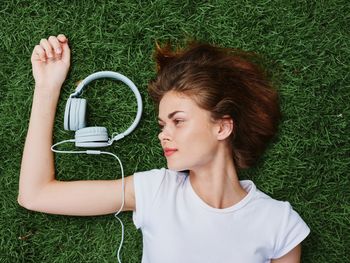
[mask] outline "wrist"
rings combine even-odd
[[[35,83],[35,92],[37,93],[50,94],[54,95],[58,94],[59,96],[60,92],[61,86],[59,85],[43,83]]]
[[[50,88],[49,87],[35,86],[34,93],[34,99],[44,100],[46,101],[57,102],[59,98],[60,94],[60,89]]]
[[[63,84],[63,82],[51,81],[47,81],[47,79],[39,81],[35,80],[35,88],[45,89],[56,90],[60,90]]]

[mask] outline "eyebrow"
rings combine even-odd
[[[185,112],[183,111],[175,111],[173,112],[169,114],[168,115],[169,120],[170,119],[176,114],[180,112]],[[159,116],[158,119],[159,121],[163,121]]]

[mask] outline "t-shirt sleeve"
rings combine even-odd
[[[136,208],[133,212],[133,221],[137,229],[142,228],[147,218],[147,213],[152,209],[150,209],[154,199],[155,198],[163,180],[166,172],[165,168],[160,169],[154,169],[149,171],[139,172],[134,174],[134,187]]]
[[[274,251],[274,255],[272,258],[276,259],[282,257],[294,248],[306,238],[310,232],[310,230],[306,223],[303,220],[296,211],[294,211],[289,202],[283,202],[283,214],[282,221],[280,225],[277,241]]]

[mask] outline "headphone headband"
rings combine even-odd
[[[91,82],[95,80],[105,78],[109,78],[121,81],[129,87],[133,92],[136,98],[137,102],[137,113],[134,121],[129,128],[125,131],[117,135],[111,139],[110,143],[111,145],[113,141],[116,141],[126,136],[132,132],[135,129],[139,122],[141,118],[142,110],[142,101],[141,96],[137,88],[133,82],[130,79],[123,75],[119,73],[111,71],[99,71],[101,72],[96,72],[90,75],[80,82],[76,89],[74,93],[70,95],[70,99],[71,98],[79,97],[82,93],[85,87]]]

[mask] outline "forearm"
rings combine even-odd
[[[32,107],[28,131],[24,148],[21,167],[19,185],[19,202],[25,202],[35,197],[36,194],[51,181],[55,180],[54,156],[50,148],[52,144],[53,127],[57,103],[59,96],[59,89],[49,89],[46,87],[40,87],[36,86],[34,93]]]

